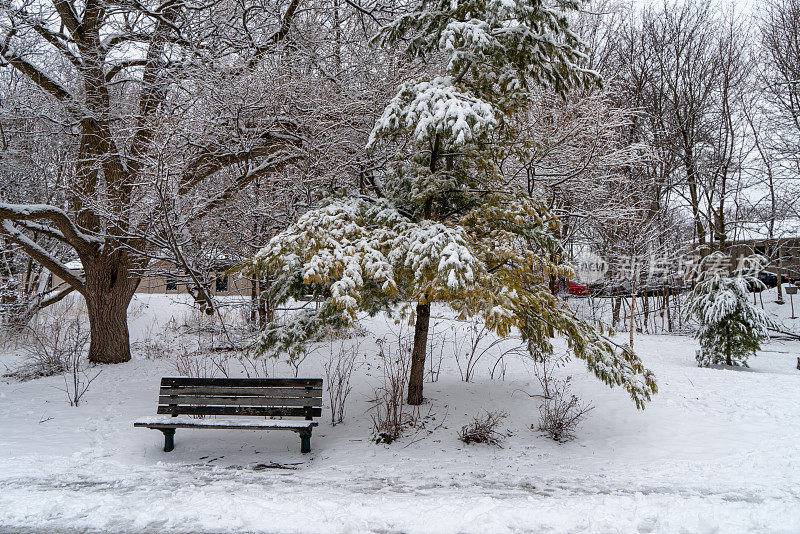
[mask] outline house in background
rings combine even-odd
[[[732,233],[734,238],[730,240],[730,251],[734,265],[738,265],[739,259],[752,254],[760,254],[769,260],[764,270],[787,276],[792,281],[800,281],[800,218],[788,218],[776,221],[772,232],[770,233],[768,223],[764,222],[759,223],[747,222],[741,223],[735,227]]]
[[[186,276],[172,266],[162,262],[158,262],[151,267],[143,277],[135,293],[152,294],[189,294]],[[203,274],[211,294],[215,296],[250,295],[253,283],[249,279],[236,275],[231,275],[224,273],[233,265],[228,265],[227,262],[215,262]],[[79,258],[65,263],[66,267],[76,274],[83,275],[83,266]],[[50,287],[55,287],[64,282],[56,276],[51,275],[52,281],[47,282]]]

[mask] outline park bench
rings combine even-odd
[[[174,450],[174,436],[176,428],[208,429],[286,430],[297,432],[301,437],[301,453],[310,453],[310,440],[313,427],[319,424],[311,419],[321,416],[322,396],[322,379],[218,378],[198,378],[164,377],[161,381],[156,417],[135,422],[133,426],[155,429],[163,432],[165,440],[164,451],[168,452]],[[229,416],[269,417],[265,419],[228,418]],[[209,418],[208,416],[224,416],[224,419]],[[304,420],[281,418],[300,418]]]

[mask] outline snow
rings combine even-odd
[[[160,377],[175,374],[174,364],[166,359],[146,359],[138,351],[130,363],[104,367],[78,408],[67,405],[61,376],[22,383],[2,377],[0,385],[0,531],[94,531],[327,533],[331,532],[466,533],[513,532],[794,533],[800,531],[800,371],[795,369],[800,342],[772,339],[750,362],[750,369],[697,368],[694,359],[697,343],[689,336],[637,335],[635,350],[659,380],[659,392],[643,412],[636,409],[624,389],[610,389],[586,372],[583,361],[571,361],[563,371],[573,376],[573,392],[595,405],[572,443],[557,444],[530,428],[537,423],[538,385],[524,359],[509,360],[504,380],[488,379],[493,360],[481,361],[475,382],[462,383],[450,346],[446,344],[440,379],[425,384],[426,403],[420,408],[425,425],[390,446],[371,443],[368,401],[382,371],[375,367],[376,341],[396,327],[392,321],[381,316],[363,323],[369,332],[363,340],[344,425],[331,426],[327,405],[311,440],[312,453],[300,454],[298,437],[292,432],[177,430],[174,452],[164,453],[161,433],[131,426],[135,420],[154,417]],[[182,322],[190,310],[167,295],[139,295],[131,307],[132,337],[136,343],[152,337],[171,320]],[[510,434],[501,448],[462,444],[455,436],[459,428],[483,410],[507,410],[502,432]],[[432,323],[435,331],[459,335],[458,325],[434,305]],[[326,348],[302,363],[300,376],[321,377]],[[798,331],[787,304],[780,308],[779,322]],[[0,363],[12,367],[19,357],[12,348],[0,353]],[[272,376],[293,376],[289,366],[277,362]],[[763,294],[768,311],[776,310],[774,290]]]
[[[40,204],[16,204],[0,203],[0,218],[11,220],[28,220],[51,219],[58,222],[62,232],[52,229],[51,232],[63,235],[68,232],[67,237],[81,240],[86,243],[91,243],[102,245],[104,241],[103,239],[95,236],[88,235],[80,231],[71,221],[66,212],[55,206]]]
[[[74,259],[64,264],[64,265],[68,270],[75,271],[82,271],[83,269],[83,265],[81,260],[79,259]]]
[[[200,419],[180,415],[175,417],[167,415],[137,419],[136,424],[145,425],[169,425],[198,427],[229,427],[234,426],[260,428],[258,427],[285,428],[289,429],[300,428],[307,428],[310,422],[302,420],[288,420],[242,417],[238,417],[234,419],[224,419],[220,418]]]
[[[373,147],[379,135],[392,135],[403,128],[409,131],[417,143],[422,144],[428,142],[437,135],[445,135],[458,147],[470,142],[476,137],[493,129],[498,123],[493,107],[488,103],[460,91],[454,85],[454,80],[450,77],[436,77],[430,81],[410,82],[401,85],[397,95],[391,101],[377,121],[368,141],[367,148]]]

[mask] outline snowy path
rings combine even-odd
[[[473,472],[444,483],[441,476],[393,477],[328,473],[323,476],[291,470],[255,471],[251,468],[158,464],[155,469],[92,461],[49,466],[50,478],[33,477],[2,470],[0,504],[6,524],[31,525],[57,530],[60,524],[75,530],[134,531],[174,530],[178,531],[347,532],[540,532],[548,528],[563,532],[758,532],[797,532],[800,526],[796,510],[799,500],[796,492],[733,490],[718,492],[702,487],[639,484],[613,488],[601,477],[543,479],[538,477],[478,476]],[[120,475],[99,476],[97,472]]]

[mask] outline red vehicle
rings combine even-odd
[[[556,287],[558,292],[564,292],[576,296],[589,296],[589,289],[586,285],[582,285],[569,280],[559,280]]]

